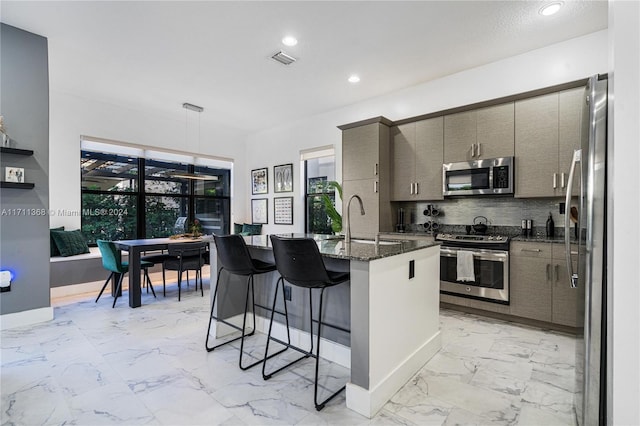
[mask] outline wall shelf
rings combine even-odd
[[[35,185],[33,184],[35,183],[29,183],[11,182],[1,181],[0,183],[0,187],[3,188],[24,189],[33,189]]]
[[[32,150],[23,149],[7,147],[0,147],[0,152],[2,153],[20,155],[28,156],[32,156],[35,152]]]
[[[0,181],[0,188],[25,189],[34,189],[34,183],[14,182]],[[27,156],[32,156],[35,152],[32,150],[22,149],[18,148],[6,147],[0,147],[0,152],[4,154],[9,154]]]

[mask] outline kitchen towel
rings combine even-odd
[[[474,268],[473,255],[474,253],[470,251],[458,250],[457,253],[457,281],[463,281],[461,282],[471,281],[475,281]]]

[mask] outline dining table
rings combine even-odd
[[[141,239],[121,240],[112,241],[118,249],[128,252],[129,261],[129,307],[134,308],[141,307],[141,257],[143,253],[150,251],[166,250],[170,244],[176,243],[213,241],[212,236],[203,236],[201,237],[186,237],[172,238],[173,237]],[[115,286],[112,281],[112,292],[115,291]]]

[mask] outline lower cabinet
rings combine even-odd
[[[570,288],[563,244],[544,243],[512,242],[510,253],[510,292],[511,296],[510,311],[511,315],[573,327],[577,327],[577,300],[578,290]]]
[[[510,313],[516,316],[548,322],[552,321],[552,294],[551,283],[549,279],[549,259],[524,256],[516,256],[512,255],[510,259]]]
[[[552,285],[552,322],[558,324],[574,327],[578,327],[578,317],[577,313],[578,307],[578,294],[581,294],[576,288],[571,288],[568,274],[564,249],[564,245],[558,244],[553,244],[553,259],[552,264],[554,277]],[[572,249],[572,261],[574,270],[577,269],[577,251]]]

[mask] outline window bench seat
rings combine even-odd
[[[89,253],[80,254],[66,257],[50,257],[50,288],[58,287],[101,280],[105,280],[109,273],[103,268],[101,255],[98,247],[91,247]]]
[[[90,247],[90,252],[66,257],[50,257],[50,288],[60,287],[90,282],[101,281],[104,283],[109,273],[102,265],[102,258],[98,247]],[[150,272],[154,272],[161,271],[161,266],[157,265],[150,269]],[[122,259],[127,261],[128,257],[126,252],[122,252]]]

